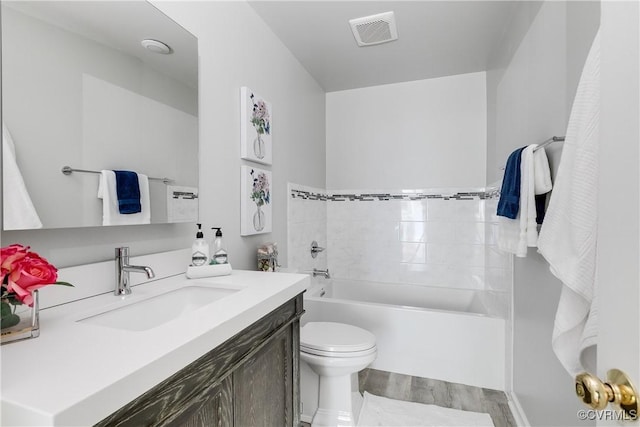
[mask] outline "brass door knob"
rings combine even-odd
[[[585,372],[578,375],[575,380],[575,388],[577,396],[587,405],[596,410],[604,410],[610,402],[615,404],[620,407],[630,419],[635,420],[638,416],[637,394],[635,389],[625,373],[617,369],[613,369],[608,371],[607,375],[608,381],[604,382],[594,375]]]

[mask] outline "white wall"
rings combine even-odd
[[[491,182],[501,176],[500,168],[514,149],[528,144],[541,142],[552,136],[565,134],[570,108],[585,58],[599,22],[599,2],[555,2],[549,1],[536,6],[524,2],[507,33],[491,68],[487,73],[488,111],[488,132],[489,136],[487,180]],[[561,366],[551,348],[551,336],[561,284],[549,271],[548,265],[534,249],[530,249],[527,258],[516,259],[514,267],[514,320],[513,389],[531,425],[577,425],[576,411],[581,407],[574,394],[573,380]],[[563,144],[555,143],[547,149],[553,169],[557,167]],[[513,49],[513,41],[519,39],[520,43]]]
[[[271,240],[278,242],[282,257],[286,260],[286,183],[290,181],[320,187],[325,186],[325,105],[324,92],[249,6],[244,2],[159,2],[153,3],[176,21],[198,37],[200,61],[199,88],[200,148],[199,158],[200,218],[207,230],[213,226],[222,226],[228,251],[233,268],[256,269],[255,250],[260,242]],[[129,245],[133,255],[190,247],[196,231],[192,225],[153,225],[143,226],[2,232],[2,245],[17,242],[28,244],[59,267],[112,259],[114,246]],[[240,87],[244,85],[250,86],[273,103],[275,122],[274,130],[273,189],[274,211],[273,234],[240,238],[240,124]]]
[[[198,37],[200,57],[200,218],[211,239],[210,226],[222,227],[230,262],[234,268],[256,269],[256,250],[260,243],[268,241],[277,242],[281,260],[287,260],[287,183],[292,182],[319,187],[325,186],[325,93],[317,83],[276,37],[251,7],[244,2],[173,2],[157,1],[157,6]],[[240,86],[248,86],[273,104],[273,167],[264,167],[272,171],[273,233],[240,238],[240,165],[253,163],[240,160]]]
[[[327,93],[327,189],[364,188],[390,189],[450,187],[483,187],[485,183],[486,131],[486,101],[485,72],[460,75]]]

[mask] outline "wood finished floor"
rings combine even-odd
[[[505,393],[500,391],[430,379],[410,376],[371,369],[365,369],[359,373],[359,384],[361,394],[365,391],[375,395],[400,400],[428,404],[432,404],[444,407],[469,411],[488,413],[491,417],[495,427],[516,427],[516,423],[510,411]],[[302,426],[310,426],[304,422]]]

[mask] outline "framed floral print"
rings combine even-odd
[[[247,236],[251,235],[272,232],[272,226],[271,172],[245,165],[241,167],[241,236]]]
[[[255,162],[270,165],[272,164],[272,104],[247,87],[241,87],[241,158]]]

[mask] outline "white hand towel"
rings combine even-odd
[[[520,226],[520,244],[524,246],[521,250],[526,254],[526,247],[536,247],[538,238],[536,218],[534,162],[534,149],[538,146],[534,144],[526,147],[522,152],[521,171]]]
[[[548,193],[552,188],[552,184],[549,164],[545,149],[542,148],[534,152],[534,168],[535,190],[535,195],[540,195]]]
[[[520,219],[519,215],[514,219],[498,216],[498,236],[497,241],[499,249],[504,252],[514,254],[518,257],[526,257],[526,244],[523,252],[521,244],[520,246]]]
[[[537,145],[530,145],[523,150],[521,155],[520,174],[520,195],[518,216],[514,219],[498,216],[498,246],[502,251],[515,254],[518,257],[526,257],[527,253],[527,247],[531,246],[536,247],[537,237],[537,233],[535,199],[534,160],[534,155],[533,150]]]
[[[98,190],[98,198],[103,199],[103,225],[123,225],[150,224],[150,198],[148,178],[146,175],[138,174],[138,178],[140,190],[141,212],[133,214],[120,214],[118,204],[115,173],[111,170],[102,170]]]
[[[25,184],[15,156],[15,146],[11,135],[3,121],[2,126],[2,150],[3,154],[2,158],[3,190],[3,226],[5,230],[36,229],[43,226],[31,199]]]
[[[582,73],[572,108],[556,180],[539,238],[539,251],[549,263],[551,272],[562,281],[563,285],[556,315],[552,340],[552,346],[559,360],[571,375],[575,375],[585,368],[581,357],[587,348],[596,344],[597,332],[597,317],[594,301],[596,269],[597,203],[599,121],[600,89],[600,33],[594,40]]]

